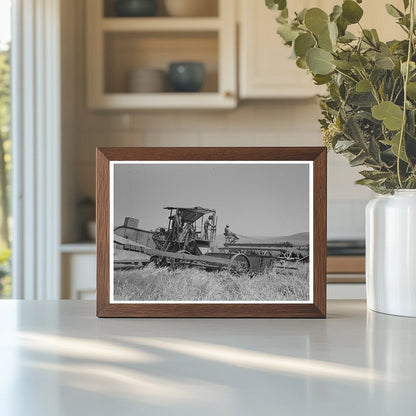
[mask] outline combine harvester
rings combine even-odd
[[[295,263],[308,261],[309,251],[307,247],[294,247],[290,244],[238,244],[236,239],[226,237],[224,247],[216,247],[216,239],[217,217],[215,210],[198,207],[191,208],[175,207],[165,207],[169,212],[167,228],[160,227],[153,231],[142,230],[138,228],[138,220],[126,218],[124,225],[114,228],[114,243],[115,253],[124,253],[120,256],[116,255],[114,262],[116,268],[125,267],[143,267],[151,263],[159,267],[168,267],[173,269],[187,267],[195,267],[209,271],[224,270],[240,274],[245,273],[257,273],[271,267],[297,269]]]

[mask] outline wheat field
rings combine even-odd
[[[151,264],[141,269],[119,270],[114,270],[114,301],[121,301],[260,301],[309,301],[309,265],[304,263],[297,263],[298,270],[280,269],[271,269],[253,276],[246,274],[237,275],[227,271],[209,272],[200,269],[192,268],[171,270],[167,268],[158,268]]]

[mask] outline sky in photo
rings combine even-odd
[[[162,209],[167,206],[193,207],[198,206],[215,209],[218,216],[218,231],[221,232],[228,223],[232,231],[241,235],[253,237],[279,237],[309,231],[309,165],[305,163],[299,164],[142,164],[124,164],[116,163],[114,167],[114,226],[122,225],[126,216],[139,219],[139,228],[147,230],[168,226],[168,211]]]

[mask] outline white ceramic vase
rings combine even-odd
[[[367,304],[369,309],[379,312],[396,315],[416,317],[416,190],[397,190],[393,196],[381,196],[369,202],[366,209],[366,272]]]

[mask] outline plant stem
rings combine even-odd
[[[396,101],[393,101],[394,97],[394,92],[396,88],[397,83],[397,79],[396,81],[395,79],[393,85],[391,95],[389,98],[389,100],[394,102]]]
[[[343,72],[337,68],[335,68],[335,71],[349,79],[355,83],[359,82],[358,81],[349,75]]]
[[[380,105],[380,97],[379,99],[378,93],[374,85],[369,78],[366,73],[364,68],[362,66],[362,71],[360,71],[360,74],[364,80],[367,80],[370,85],[372,94],[378,105],[379,103]]]
[[[400,188],[404,188],[403,187],[400,170],[400,158],[403,145],[407,118],[406,114],[407,108],[407,86],[409,78],[409,73],[410,65],[412,54],[413,46],[414,28],[415,24],[414,19],[414,0],[410,0],[410,27],[409,34],[408,51],[406,65],[406,70],[404,78],[404,96],[403,113],[402,124],[400,132],[400,136],[398,149],[397,160],[397,172],[399,184]]]

